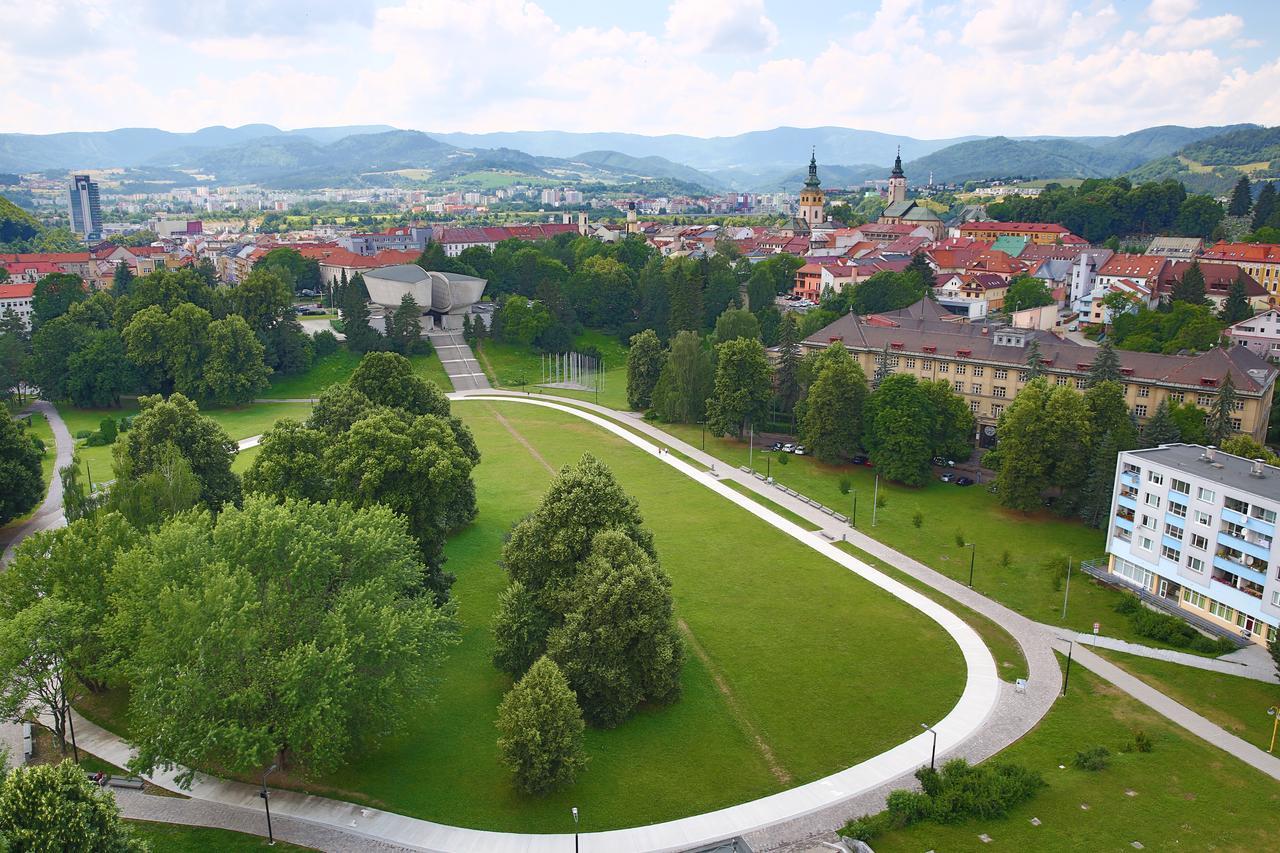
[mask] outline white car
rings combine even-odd
[[[781,451],[787,453],[793,453],[797,447],[794,444],[788,443],[782,446]]]
[[[799,455],[801,456],[805,455],[806,451],[803,445],[797,445],[793,451],[795,455]]]

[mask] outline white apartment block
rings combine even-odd
[[[1280,623],[1280,551],[1276,543],[1277,516],[1280,511],[1280,468],[1195,445],[1173,444],[1150,449],[1129,451],[1119,454],[1108,533],[1108,570],[1115,576],[1209,622],[1256,643],[1264,643],[1274,636]]]

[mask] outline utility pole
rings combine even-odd
[[[873,496],[873,515],[872,524],[874,528],[877,523],[878,497],[878,490],[879,474],[877,473],[875,477]]]
[[[753,437],[754,433],[753,428],[753,424],[749,424],[749,467],[753,474],[754,473],[753,452]]]
[[[1068,557],[1068,569],[1064,592],[1064,600],[1062,614],[1062,620],[1066,620],[1069,592],[1069,588],[1072,565],[1072,558]]]

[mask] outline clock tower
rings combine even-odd
[[[799,205],[798,218],[807,224],[810,228],[825,221],[825,215],[824,211],[825,197],[820,187],[820,182],[817,175],[816,151],[811,154],[811,159],[808,169],[808,175],[799,197]]]

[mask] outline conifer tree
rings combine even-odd
[[[1044,376],[1046,372],[1043,364],[1042,355],[1038,340],[1033,339],[1027,351],[1025,362],[1027,369],[1027,381],[1029,381]]]
[[[1246,282],[1247,273],[1241,269],[1232,285],[1219,313],[1220,317],[1228,326],[1254,316],[1254,310],[1247,297]]]
[[[1246,175],[1242,175],[1233,189],[1228,206],[1228,215],[1235,216],[1244,216],[1249,213],[1253,205],[1250,180]]]
[[[1099,347],[1098,352],[1088,372],[1087,385],[1091,387],[1101,382],[1108,381],[1119,381],[1121,376],[1119,359],[1111,343],[1107,340]]]
[[[1208,440],[1215,445],[1219,445],[1236,430],[1232,423],[1235,412],[1235,407],[1238,396],[1229,372],[1224,379],[1216,399],[1206,418],[1206,430]]]
[[[127,263],[121,262],[115,268],[113,275],[112,293],[117,298],[125,296],[130,293],[134,279],[133,271]]]
[[[872,380],[872,389],[878,389],[880,385],[892,372],[890,368],[890,355],[889,344],[886,343],[881,353],[877,355],[876,368]]]
[[[1119,450],[1112,434],[1108,431],[1095,446],[1089,476],[1080,499],[1079,512],[1081,519],[1090,527],[1098,527],[1109,512],[1115,475],[1116,462]]]
[[[1182,439],[1177,423],[1173,418],[1170,404],[1167,398],[1159,403],[1152,415],[1142,427],[1140,437],[1141,444],[1146,447],[1154,447],[1164,444],[1177,443]]]
[[[792,412],[800,395],[799,372],[800,349],[798,342],[798,329],[792,312],[787,312],[782,318],[779,335],[779,357],[775,380],[777,399],[783,411]]]
[[[1176,282],[1170,296],[1172,302],[1186,302],[1198,305],[1208,304],[1208,300],[1205,294],[1205,279],[1198,260],[1192,260],[1180,279]]]
[[[1277,209],[1277,194],[1274,182],[1267,182],[1261,189],[1253,207],[1253,215],[1251,226],[1254,232],[1265,226]]]

